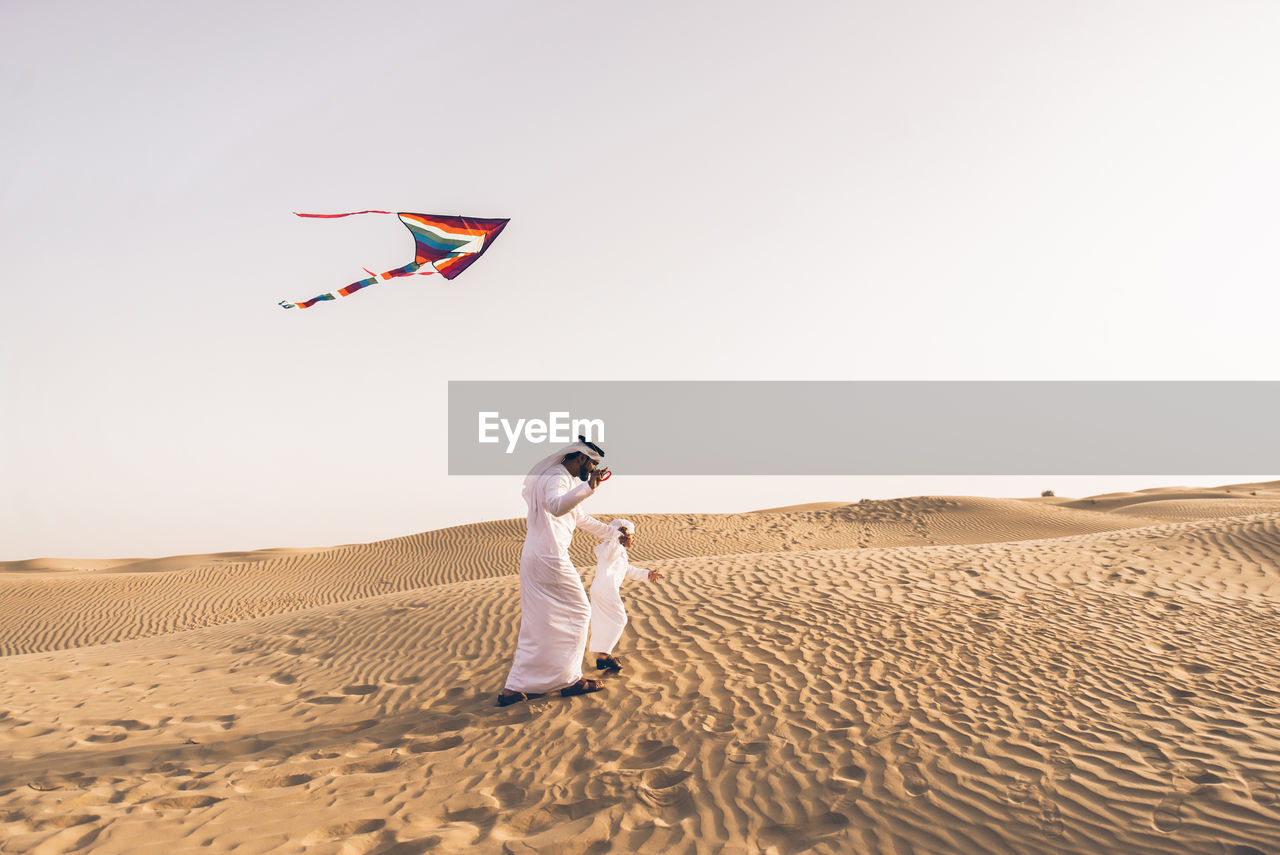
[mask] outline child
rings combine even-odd
[[[595,653],[597,669],[611,674],[622,671],[622,662],[611,654],[628,620],[620,593],[620,587],[624,578],[657,582],[663,575],[658,571],[648,571],[630,565],[626,548],[634,541],[635,525],[626,519],[615,519],[609,525],[611,536],[595,547],[598,563],[590,594],[591,604],[591,636],[589,649]]]

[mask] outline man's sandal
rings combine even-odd
[[[618,673],[622,671],[622,661],[614,656],[610,655],[602,658],[597,658],[596,663],[596,668],[607,673]]]
[[[599,680],[595,680],[582,678],[574,684],[561,690],[560,694],[564,697],[570,697],[592,693],[603,690],[605,686],[603,682]]]
[[[497,696],[497,706],[502,707],[517,703],[524,702],[539,698],[544,696],[538,693],[525,693],[510,691],[505,691]]]

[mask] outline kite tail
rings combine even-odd
[[[373,213],[376,214],[391,214],[396,212],[377,210],[366,210],[367,211],[331,214],[320,214],[293,212],[295,216],[311,218],[338,218],[356,215]]]
[[[419,269],[417,272],[418,275],[431,275],[438,272],[427,264],[426,269]],[[362,268],[365,272],[374,277],[379,276],[367,268]]]
[[[294,308],[308,308],[320,302],[328,301],[347,296],[382,280],[412,275],[419,272],[424,265],[416,260],[406,265],[380,274],[373,274],[368,278],[358,281],[332,292],[322,294],[305,301],[297,302],[280,301],[279,305],[285,309]],[[429,275],[433,270],[429,269],[421,275]]]

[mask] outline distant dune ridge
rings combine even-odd
[[[742,514],[626,514],[639,525],[633,562],[665,573],[663,582],[624,587],[631,619],[619,651],[629,664],[600,695],[494,707],[516,640],[523,519],[466,525],[368,544],[133,560],[38,559],[0,563],[0,852],[409,854],[430,852],[527,853],[1121,853],[1243,855],[1280,852],[1280,481],[1205,489],[1171,488],[1084,498],[1001,499],[945,496],[796,506]],[[578,536],[573,557],[590,582],[594,538]]]

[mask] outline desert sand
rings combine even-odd
[[[522,519],[462,526],[368,544],[136,560],[37,559],[0,564],[0,853],[527,853],[1123,853],[1239,855],[1280,852],[1280,481],[1205,489],[1174,488],[1083,498],[1002,499],[944,496],[801,506],[742,514],[626,514],[640,529],[632,560],[667,577],[624,587],[631,619],[619,651],[628,664],[602,694],[495,707],[515,643]],[[580,533],[573,553],[589,584],[594,540]]]

